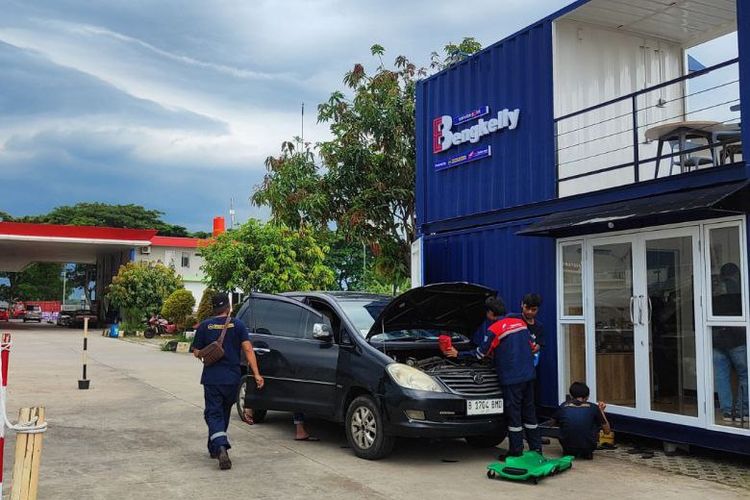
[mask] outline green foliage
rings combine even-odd
[[[168,320],[176,324],[178,330],[183,331],[188,324],[186,320],[191,314],[195,305],[195,299],[190,291],[183,288],[176,290],[165,300],[161,310],[162,316]]]
[[[216,291],[211,288],[206,288],[204,291],[197,310],[196,316],[197,322],[202,322],[209,318],[213,316],[213,310],[212,301]]]
[[[14,220],[12,216],[6,212],[0,211],[0,222],[9,222]]]
[[[130,262],[120,267],[118,274],[114,277],[107,293],[107,297],[113,306],[119,308],[129,315],[125,320],[129,324],[137,318],[143,319],[160,311],[165,300],[176,290],[182,288],[182,281],[172,268],[163,265],[143,262]]]
[[[125,308],[121,310],[122,320],[120,327],[125,335],[132,335],[139,331],[144,331],[146,319],[145,314],[136,308]]]
[[[18,220],[25,222],[57,224],[100,226],[122,228],[145,229],[157,229],[161,235],[172,236],[188,236],[187,230],[183,227],[166,223],[160,219],[165,214],[155,210],[148,210],[141,206],[132,204],[124,205],[113,205],[101,203],[80,203],[73,206],[61,206],[54,209],[46,215],[24,217]]]
[[[269,293],[276,293],[293,290],[303,290],[324,289],[331,285],[333,273],[324,263],[327,248],[321,246],[311,232],[303,230],[296,231],[282,225],[260,223],[256,220],[250,220],[235,230],[227,232],[217,237],[215,241],[201,251],[206,262],[203,269],[211,286],[215,289],[222,290],[242,289],[246,292],[257,291]]]
[[[191,314],[186,317],[184,322],[185,328],[189,330],[193,328],[198,322],[196,316],[192,314]]]
[[[57,263],[32,263],[23,270],[15,273],[0,273],[0,277],[8,278],[9,285],[0,286],[0,300],[10,301],[15,300],[27,301],[48,300],[60,300],[63,294],[62,265]]]
[[[92,301],[92,297],[96,287],[95,285],[96,275],[96,265],[92,264],[76,264],[65,270],[68,290],[79,288],[83,290],[85,300],[90,305]]]
[[[349,93],[334,91],[328,101],[318,106],[318,121],[329,125],[331,139],[316,145],[323,165],[316,165],[314,155],[306,145],[284,142],[280,156],[266,159],[267,175],[252,197],[253,204],[270,206],[273,220],[295,229],[311,228],[326,240],[328,228],[335,225],[337,234],[333,240],[347,242],[333,248],[327,263],[336,270],[340,288],[350,280],[355,288],[360,286],[361,276],[355,280],[346,271],[352,269],[363,244],[368,247],[378,275],[398,287],[410,274],[410,245],[415,236],[415,93],[417,80],[427,75],[427,69],[417,67],[404,56],[396,57],[392,67],[382,62],[386,51],[382,45],[372,45],[370,54],[378,60],[374,73],[368,73],[362,64],[356,64],[342,79]],[[460,44],[447,44],[443,60],[433,58],[432,69],[438,70],[480,49],[479,42],[466,37]]]
[[[321,176],[315,163],[312,151],[298,143],[298,148],[291,141],[282,142],[281,154],[277,157],[270,156],[264,161],[267,171],[262,184],[251,197],[251,201],[258,206],[266,205],[271,208],[271,219],[274,223],[282,224],[294,229],[298,229],[306,225],[325,229],[328,216],[326,212],[327,197],[321,188]]]
[[[434,52],[431,55],[431,68],[435,70],[441,70],[446,68],[463,60],[482,49],[481,44],[472,37],[465,37],[460,44],[448,43],[444,48],[444,55],[441,57],[440,53]]]

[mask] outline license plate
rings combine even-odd
[[[477,415],[498,414],[503,414],[503,399],[485,399],[483,400],[467,400],[467,416]]]

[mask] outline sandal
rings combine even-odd
[[[253,419],[252,413],[252,409],[245,409],[243,413],[243,417],[242,420],[249,425],[254,425],[255,423]]]

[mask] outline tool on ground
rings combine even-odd
[[[604,421],[607,428],[609,428],[609,432],[607,432],[603,429],[600,430],[598,438],[598,448],[607,449],[613,449],[615,445],[615,434],[613,430],[612,432],[611,426],[604,412],[599,405],[599,410],[602,416]]]
[[[504,462],[493,462],[487,466],[487,477],[491,479],[499,478],[514,481],[530,481],[536,484],[543,478],[563,472],[571,468],[574,457],[567,455],[560,458],[546,458],[541,453],[534,451],[525,451],[520,457],[507,457]]]

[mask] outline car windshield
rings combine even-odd
[[[347,300],[338,302],[340,306],[362,336],[366,336],[369,332],[377,318],[390,301],[390,299],[380,299],[376,300]],[[425,329],[410,329],[408,330],[389,331],[371,336],[371,340],[382,342],[387,341],[396,341],[413,342],[424,341],[437,342],[439,335],[446,334],[451,335],[453,341],[458,342],[469,340],[459,333]]]
[[[369,332],[376,319],[389,302],[387,299],[381,299],[377,300],[343,300],[338,303],[358,331],[364,336]]]

